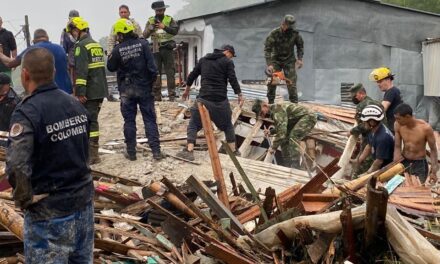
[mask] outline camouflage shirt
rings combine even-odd
[[[294,103],[288,102],[283,103],[270,105],[270,111],[271,117],[274,122],[275,130],[275,138],[273,141],[272,148],[276,149],[281,144],[283,140],[287,139],[290,132],[298,121],[303,117],[307,115],[313,116],[314,114],[310,112],[306,107]]]
[[[304,43],[302,38],[298,31],[290,29],[286,32],[282,32],[280,28],[275,28],[277,29],[272,30],[268,37],[266,38],[264,52],[265,50],[265,59],[268,66],[274,62],[283,62],[281,63],[295,62],[296,60],[294,52],[294,48],[296,45],[297,53],[297,59],[302,60],[304,52]]]
[[[361,134],[366,135],[369,131],[363,127],[361,119],[361,114],[364,108],[369,105],[376,105],[382,108],[383,110],[381,103],[373,99],[368,96],[366,96],[363,101],[356,105],[356,110],[355,119],[358,125],[354,127],[351,131],[351,134],[355,135],[359,135]]]

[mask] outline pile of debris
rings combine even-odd
[[[113,175],[96,170],[92,171],[95,187],[95,263],[301,263],[340,263],[346,261],[353,263],[369,263],[375,261],[394,263],[437,263],[440,258],[439,189],[421,186],[418,178],[404,173],[400,162],[395,162],[380,170],[350,181],[334,178],[346,173],[341,165],[349,138],[338,133],[348,131],[354,113],[349,109],[334,109],[308,104],[323,116],[308,139],[315,140],[324,146],[321,151],[329,161],[323,167],[317,160],[310,166],[304,165],[306,170],[295,170],[276,165],[266,159],[265,146],[259,138],[262,126],[270,124],[271,120],[251,120],[256,116],[239,108],[234,109],[233,123],[237,125],[237,135],[242,135],[239,145],[243,157],[237,158],[232,151],[215,133],[209,119],[209,113],[201,111],[204,127],[203,148],[208,150],[214,181],[203,181],[196,175],[179,175],[186,180],[183,184],[174,182],[167,177],[145,184],[127,177]],[[0,231],[0,244],[6,255],[14,257],[0,259],[0,263],[23,263],[22,253],[23,225],[22,211],[14,207],[10,190],[0,193],[0,222],[4,229]],[[263,192],[260,184],[255,188],[256,181],[265,182],[267,187]],[[306,156],[317,159],[317,154],[312,152]],[[223,175],[225,171],[230,173],[228,182]],[[190,166],[207,166],[196,162]],[[332,145],[336,150],[324,150]],[[5,157],[0,150],[0,162]],[[218,153],[221,146],[226,154]],[[178,113],[185,115],[184,108]],[[307,150],[310,142],[305,141]]]

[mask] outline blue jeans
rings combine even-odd
[[[25,261],[27,264],[38,263],[73,263],[83,264],[93,263],[94,231],[94,209],[91,202],[82,210],[70,215],[41,221],[33,221],[30,213],[25,211],[24,226],[24,241]]]
[[[124,119],[124,132],[125,142],[127,146],[127,152],[130,154],[136,154],[136,125],[137,105],[139,105],[139,108],[142,115],[145,131],[146,135],[148,139],[148,143],[150,147],[153,152],[160,152],[160,144],[158,128],[156,121],[156,115],[154,105],[154,97],[136,97],[128,98],[130,97],[121,96],[121,112]]]

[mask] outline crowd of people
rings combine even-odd
[[[120,95],[120,108],[124,121],[123,130],[126,146],[125,158],[131,161],[136,160],[136,117],[138,107],[141,113],[149,146],[156,161],[165,157],[161,150],[154,101],[161,100],[161,69],[167,74],[167,87],[170,101],[176,100],[174,49],[176,44],[173,38],[179,31],[178,22],[164,12],[168,6],[162,1],[154,1],[151,6],[156,14],[147,20],[144,32],[130,14],[129,6],[119,6],[120,19],[112,25],[106,52],[91,36],[89,24],[76,10],[70,11],[67,26],[62,32],[61,45],[51,43],[45,29],[35,29],[32,46],[19,54],[12,33],[3,28],[0,17],[0,104],[0,130],[9,132],[8,143],[0,142],[7,147],[6,170],[16,205],[25,211],[24,242],[26,263],[93,263],[93,183],[89,165],[101,162],[98,154],[100,133],[98,119],[102,104],[108,93],[105,69],[117,73],[117,82]],[[376,171],[393,161],[401,161],[410,173],[418,176],[422,182],[437,182],[438,160],[433,128],[424,121],[415,118],[412,110],[393,83],[394,76],[388,68],[377,68],[369,76],[385,94],[381,103],[371,99],[361,83],[351,88],[353,102],[356,106],[356,125],[350,134],[363,138],[359,158],[351,160],[358,168],[359,173]],[[279,26],[268,34],[264,50],[268,73],[285,72],[290,102],[275,103],[276,84],[268,83],[266,100],[257,100],[252,108],[258,118],[270,117],[274,123],[273,127],[264,130],[266,138],[270,138],[269,154],[281,150],[281,165],[298,168],[300,159],[299,143],[310,133],[317,121],[316,114],[299,104],[296,86],[296,71],[303,66],[303,41],[295,26],[294,15],[286,15]],[[226,140],[235,155],[239,155],[227,92],[229,82],[242,107],[244,100],[236,74],[233,59],[238,54],[232,45],[225,44],[199,60],[188,77],[182,100],[188,99],[191,86],[201,76],[201,86],[197,99],[191,109],[191,117],[187,130],[187,145],[176,156],[193,161],[197,134],[203,127],[198,109],[200,103],[207,108],[215,125],[225,133]],[[20,77],[26,96],[20,99],[11,86],[10,69],[22,65]],[[430,147],[431,171],[426,160],[426,144]]]

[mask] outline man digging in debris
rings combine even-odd
[[[366,141],[367,143],[363,151],[358,160],[351,160],[350,162],[354,164],[362,164],[366,160],[368,156],[372,155],[373,161],[367,172],[369,173],[377,170],[392,162],[393,158],[394,144],[394,137],[392,133],[382,122],[384,119],[384,113],[381,107],[377,105],[369,105],[364,108],[361,114],[360,118],[363,123],[363,128],[367,130],[368,132]]]
[[[376,105],[382,107],[382,105],[377,101],[368,96],[366,90],[362,84],[358,83],[351,88],[350,91],[352,97],[352,101],[356,106],[356,111],[355,118],[357,125],[350,130],[350,134],[357,136],[362,136],[361,142],[360,153],[363,152],[368,143],[367,136],[368,138],[369,130],[365,126],[364,122],[361,120],[362,112],[364,108],[370,105]],[[373,162],[371,155],[368,155],[363,162],[358,163],[354,163],[355,170],[355,174],[358,175],[363,173],[367,171],[371,166]],[[384,120],[381,121],[384,122]]]
[[[21,77],[22,84],[28,96],[17,106],[12,116],[8,150],[6,160],[8,180],[13,188],[13,198],[17,206],[24,211],[24,250],[26,263],[92,263],[94,238],[93,196],[94,188],[88,164],[88,153],[90,120],[87,112],[83,105],[73,97],[60,90],[54,82],[54,58],[46,48],[35,48],[28,51],[23,57]]]
[[[162,157],[160,146],[159,134],[154,106],[154,98],[152,92],[152,85],[157,76],[157,69],[154,63],[154,59],[149,47],[148,40],[140,39],[134,31],[135,27],[130,20],[124,18],[118,20],[113,27],[118,43],[114,48],[108,59],[107,65],[108,71],[117,71],[118,88],[121,96],[121,110],[124,120],[124,133],[127,150],[125,157],[132,161],[136,160],[136,122],[137,108],[138,104],[143,118],[145,130],[148,140],[149,145],[153,153],[153,158],[159,161]]]
[[[413,116],[413,109],[407,104],[400,104],[394,109],[394,114],[396,121],[394,125],[395,129],[395,136],[394,159],[396,161],[404,158],[403,164],[409,174],[418,176],[421,183],[437,183],[437,178],[436,174],[438,170],[438,156],[436,143],[432,127],[423,120],[417,119]],[[428,164],[426,158],[426,142],[429,145],[431,153],[430,152],[431,165],[430,180],[427,182],[428,172]],[[402,140],[403,142],[403,151],[402,148]]]
[[[305,136],[311,132],[317,121],[315,114],[310,112],[307,108],[297,104],[288,102],[269,105],[268,102],[257,99],[252,107],[252,111],[256,113],[257,117],[263,118],[269,116],[274,122],[274,128],[269,130],[265,130],[265,135],[274,135],[275,137],[268,151],[273,154],[278,148],[280,145],[282,154],[283,165],[287,167],[294,167],[298,168],[300,159],[299,143]]]
[[[201,88],[197,99],[191,109],[191,118],[187,130],[187,147],[183,150],[177,153],[178,157],[193,161],[194,157],[193,151],[197,136],[197,132],[203,128],[197,102],[201,102],[208,110],[212,120],[219,129],[224,131],[227,142],[233,151],[237,154],[236,147],[236,141],[234,127],[231,121],[232,113],[227,96],[227,86],[228,80],[231,85],[234,93],[238,95],[238,100],[240,105],[244,104],[244,99],[242,95],[240,86],[237,80],[235,72],[235,67],[231,57],[235,57],[235,50],[233,46],[229,45],[224,45],[219,49],[215,49],[213,53],[208,54],[199,60],[194,69],[189,75],[187,81],[187,85],[182,97],[184,100],[188,99],[191,86],[200,74],[201,76]]]

